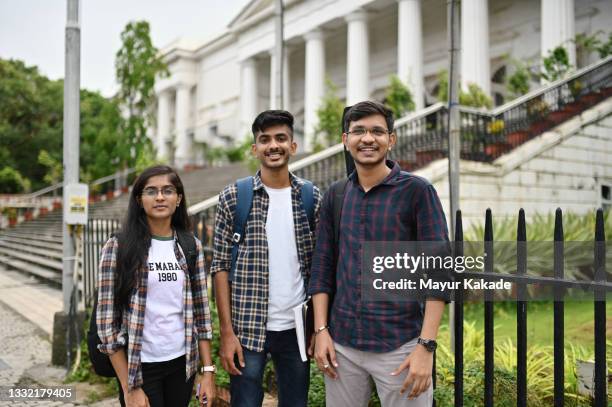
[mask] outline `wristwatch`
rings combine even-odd
[[[431,339],[426,339],[419,337],[417,341],[417,343],[425,347],[425,349],[429,352],[433,352],[435,351],[437,347],[437,343],[435,340]]]
[[[199,370],[197,371],[201,374],[203,374],[206,372],[211,372],[214,374],[216,374],[216,366],[214,365],[211,365],[207,366],[200,366]]]

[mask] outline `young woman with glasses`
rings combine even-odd
[[[188,405],[192,395],[195,376],[199,361],[201,374],[198,385],[200,405],[215,398],[214,379],[215,368],[212,363],[210,343],[212,332],[203,255],[200,242],[193,236],[198,255],[195,270],[190,271],[178,237],[191,230],[183,185],[177,173],[169,166],[155,166],[144,170],[136,180],[130,195],[127,215],[120,233],[110,238],[102,249],[98,281],[97,329],[101,340],[100,351],[109,355],[121,386],[120,402],[122,406],[179,407]]]

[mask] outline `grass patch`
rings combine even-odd
[[[592,301],[565,302],[564,322],[565,330],[565,342],[566,348],[573,346],[580,346],[589,351],[594,352],[594,309]],[[529,302],[527,313],[527,345],[553,346],[553,302]],[[516,303],[512,302],[500,302],[494,304],[495,338],[495,343],[500,343],[509,340],[516,344],[517,333],[516,328],[517,324]],[[475,330],[484,331],[484,305],[480,303],[465,304],[464,311],[464,321],[474,324]],[[607,330],[607,337],[612,337],[612,302],[608,302],[605,307],[608,319]],[[441,324],[448,325],[448,306]]]

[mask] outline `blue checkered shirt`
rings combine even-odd
[[[268,245],[266,231],[266,223],[269,199],[258,171],[254,177],[252,206],[245,227],[243,240],[239,247],[234,278],[231,284],[231,316],[233,329],[242,346],[250,350],[260,352],[264,349],[268,311],[269,278],[268,259]],[[220,195],[216,213],[214,237],[214,253],[210,271],[213,275],[219,272],[229,272],[231,267],[233,226],[234,213],[236,209],[237,191],[236,183],[225,186]],[[307,287],[314,244],[314,232],[311,232],[307,215],[301,203],[302,180],[290,173],[293,218],[300,271]],[[314,187],[313,193],[315,219],[317,219],[322,197],[318,188]]]

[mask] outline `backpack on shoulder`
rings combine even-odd
[[[94,303],[90,318],[89,329],[87,335],[87,341],[89,357],[94,370],[97,375],[105,377],[116,377],[116,373],[108,355],[103,353],[98,349],[98,345],[102,343],[98,335],[96,320],[98,298],[97,300],[97,289],[94,295]],[[188,267],[190,279],[194,278],[196,270],[196,264],[198,255],[194,237],[191,232],[183,231],[177,231],[178,242],[185,256]],[[118,234],[112,235],[118,237]]]

